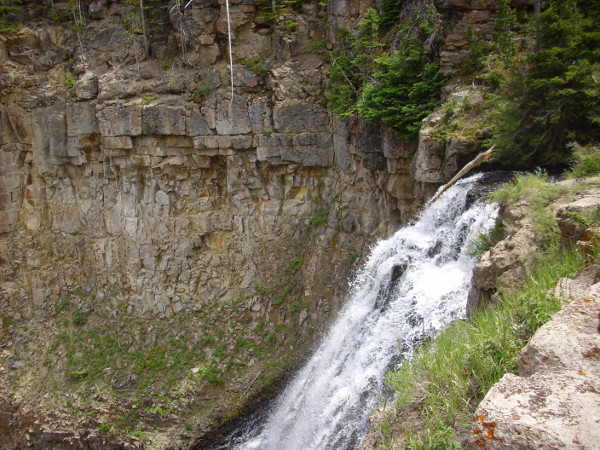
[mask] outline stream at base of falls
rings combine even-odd
[[[387,395],[383,381],[386,371],[412,356],[417,345],[452,320],[464,317],[472,270],[476,259],[469,255],[474,238],[494,227],[498,213],[498,207],[481,201],[468,202],[469,191],[484,179],[484,175],[476,175],[458,182],[433,204],[426,207],[416,222],[399,230],[391,238],[377,242],[363,266],[352,282],[349,296],[344,306],[312,355],[265,412],[249,419],[230,435],[228,443],[218,448],[249,450],[255,449],[268,450],[352,449],[357,447],[367,427],[370,413]]]

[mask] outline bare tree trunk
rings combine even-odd
[[[144,7],[144,3],[143,0],[139,0],[140,12],[140,18],[142,33],[142,44],[145,58],[149,58],[149,42],[147,37],[145,19]]]
[[[534,4],[535,10],[535,52],[537,55],[541,50],[541,31],[540,26],[541,4],[541,0],[535,0],[535,6]]]
[[[441,195],[461,178],[474,168],[480,165],[491,157],[495,148],[495,145],[484,152],[478,154],[472,161],[467,164],[449,181],[431,201],[430,203],[434,203]]]

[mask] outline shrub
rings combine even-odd
[[[213,83],[209,81],[199,81],[196,85],[194,92],[190,96],[190,100],[200,104],[215,88]]]
[[[16,31],[15,18],[18,13],[23,10],[22,0],[0,0],[0,33],[12,33]]]
[[[391,55],[382,55],[375,59],[375,65],[370,82],[365,85],[357,110],[367,119],[375,119],[393,127],[399,132],[399,136],[406,140],[413,140],[418,133],[422,119],[441,103],[440,96],[441,87],[445,84],[445,77],[439,69],[438,46],[441,36],[441,21],[435,8],[431,5],[420,10],[414,9],[412,18],[401,29],[404,35],[398,49]]]
[[[78,309],[77,309],[73,311],[72,316],[72,321],[73,325],[78,326],[82,326],[86,324],[87,320],[87,316]]]
[[[265,63],[265,59],[260,57],[252,58],[241,63],[244,65],[251,71],[259,74],[268,72],[269,70]]]
[[[568,172],[568,177],[582,177],[596,175],[600,174],[600,147],[596,146],[591,146],[583,147],[575,145],[573,157],[574,164]]]
[[[377,119],[399,131],[400,136],[407,140],[414,139],[418,133],[422,119],[441,103],[440,96],[440,89],[445,83],[445,76],[439,71],[439,62],[426,62],[424,53],[418,41],[412,39],[410,45],[403,51],[397,51],[391,56],[385,55],[376,59],[376,67],[374,75],[376,82],[367,85],[364,89],[362,98],[358,106],[358,111],[367,119]]]

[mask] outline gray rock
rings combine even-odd
[[[142,110],[140,106],[135,104],[130,104],[118,102],[102,108],[97,111],[97,115],[100,131],[103,136],[138,136],[142,134]]]
[[[248,106],[244,97],[235,94],[232,106],[231,103],[231,98],[220,96],[216,98],[216,121],[215,126],[218,135],[238,135],[252,133],[252,128],[248,112]]]
[[[600,189],[595,189],[589,193],[594,194],[572,202],[565,206],[558,208],[556,212],[556,218],[557,224],[561,232],[562,239],[566,242],[575,242],[583,239],[585,230],[590,225],[586,223],[586,217],[596,212],[600,206]]]
[[[589,375],[594,375],[600,378],[600,335],[597,330],[598,324],[598,311],[600,307],[600,298],[597,294],[600,290],[600,282],[590,288],[582,297],[569,303],[554,316],[552,320],[539,329],[521,353],[518,360],[519,374],[523,376],[528,376],[534,373],[563,370],[564,369],[579,371]]]
[[[67,136],[72,137],[78,137],[82,135],[89,135],[101,133],[100,131],[96,117],[96,102],[72,102],[66,104]]]
[[[77,99],[82,100],[89,100],[97,98],[99,88],[98,82],[98,78],[94,75],[90,74],[86,74],[75,83],[74,88],[74,92]]]
[[[98,20],[106,18],[108,14],[108,11],[106,5],[106,0],[96,0],[91,3],[88,8],[88,11],[91,18]]]
[[[556,374],[539,374],[529,377],[521,377],[511,374],[505,375],[488,393],[477,409],[467,448],[474,449],[594,449],[600,441],[600,419],[598,415],[600,408],[600,383],[597,377],[592,378],[573,370]]]
[[[327,132],[329,129],[329,117],[326,110],[322,109],[315,104],[298,100],[288,100],[279,103],[274,107],[273,114],[274,126],[277,131],[290,133],[311,131],[312,132]]]
[[[196,109],[192,109],[191,113],[186,119],[186,134],[189,136],[193,136],[208,135],[213,133],[208,126],[206,121],[200,112]]]
[[[374,153],[370,153],[365,155],[362,162],[364,167],[368,169],[381,170],[385,170],[387,167],[387,161],[385,157],[381,154]]]

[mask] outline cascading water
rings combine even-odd
[[[351,297],[314,354],[279,397],[263,424],[248,426],[244,435],[231,439],[228,448],[269,450],[348,449],[356,447],[367,426],[370,411],[377,406],[377,397],[382,391],[384,374],[398,358],[410,358],[416,344],[437,331],[446,323],[464,315],[474,258],[467,255],[472,240],[495,223],[497,212],[496,206],[477,202],[469,208],[465,208],[468,192],[480,174],[458,183],[425,210],[415,224],[399,230],[394,236],[377,244],[352,285]]]

